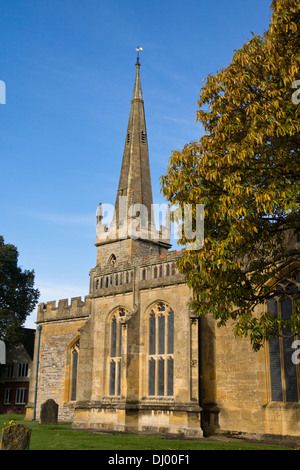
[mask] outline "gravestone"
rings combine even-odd
[[[31,432],[31,429],[20,424],[13,424],[6,427],[2,429],[1,447],[0,445],[1,450],[28,450],[29,448]]]
[[[59,405],[52,399],[49,399],[41,405],[40,420],[40,424],[56,425],[57,424],[58,412]]]

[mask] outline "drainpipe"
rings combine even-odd
[[[198,381],[199,387],[199,405],[202,409],[201,414],[201,427],[203,431],[204,429],[203,408],[203,393],[202,372],[203,374],[202,365],[202,319],[200,315],[198,318],[198,370],[199,378],[198,376],[199,382]]]
[[[39,355],[40,343],[40,339],[42,327],[40,324],[37,328],[38,334],[37,352],[36,361],[36,368],[35,387],[34,401],[33,416],[32,421],[35,421],[36,417],[36,410],[37,392],[38,375],[39,361]]]
[[[200,314],[198,317],[198,379],[199,395],[198,400],[199,398],[199,405],[201,408],[201,429],[204,431],[203,400],[203,379],[202,374],[203,376],[202,355],[202,318]],[[197,293],[197,299],[199,302],[199,296]]]

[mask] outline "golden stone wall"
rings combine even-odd
[[[218,328],[211,315],[200,319],[193,317],[187,305],[192,295],[182,276],[171,268],[179,254],[173,253],[134,259],[130,264],[133,277],[127,285],[113,284],[97,290],[91,282],[91,293],[82,302],[79,298],[72,299],[70,305],[64,300],[57,304],[50,302],[39,306],[37,322],[42,326],[36,410],[38,419],[40,405],[49,398],[53,398],[59,405],[59,419],[73,422],[74,428],[108,429],[118,431],[180,433],[197,437],[217,433],[226,433],[259,436],[300,436],[300,403],[271,402],[268,345],[255,354],[248,339],[235,337],[231,326]],[[148,396],[149,312],[159,302],[163,302],[174,310],[174,396]],[[110,395],[109,386],[111,316],[121,307],[125,310],[122,320],[121,391],[118,396]],[[76,402],[70,400],[71,360],[71,347],[80,338],[80,351]],[[36,344],[34,361],[31,368],[30,392],[26,418],[31,419],[33,414],[35,382]],[[109,272],[114,275],[122,270],[126,263],[118,262],[112,266],[96,267],[91,273],[94,280],[99,276]]]
[[[225,327],[218,328],[215,321],[210,317],[202,318],[202,366],[203,414],[206,421],[204,425],[212,432],[227,433],[257,436],[300,436],[300,403],[271,402],[269,366],[269,353],[267,344],[258,352],[253,352],[249,338],[234,337],[232,323]]]

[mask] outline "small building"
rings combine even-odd
[[[0,365],[0,414],[25,414],[25,407],[28,401],[29,379],[30,368],[32,363],[33,358],[35,331],[34,329],[22,328],[23,336],[21,343],[15,346],[6,346],[6,363]]]

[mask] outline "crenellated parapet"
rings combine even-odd
[[[98,246],[118,240],[124,240],[128,238],[135,240],[146,240],[155,244],[159,244],[169,248],[171,247],[170,243],[171,223],[169,206],[163,208],[165,212],[165,225],[161,225],[158,231],[154,221],[154,207],[160,205],[152,205],[150,214],[147,207],[142,204],[133,204],[128,207],[127,196],[119,196],[117,199],[121,201],[118,206],[120,211],[118,214],[115,208],[109,204],[105,204],[105,211],[112,219],[109,225],[103,222],[107,219],[103,217],[103,210],[101,202],[98,206],[96,216],[96,246]]]
[[[91,309],[91,299],[87,295],[83,302],[81,297],[77,297],[71,298],[71,302],[69,303],[68,299],[60,299],[57,306],[56,301],[50,301],[46,303],[41,303],[38,305],[37,318],[37,323],[52,321],[74,319],[81,319],[90,315]]]

